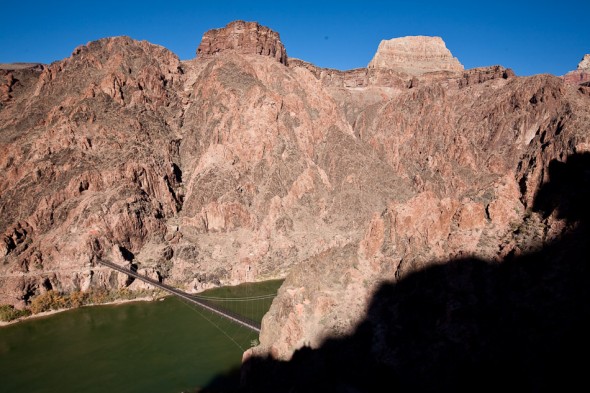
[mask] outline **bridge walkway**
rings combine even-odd
[[[230,320],[258,333],[260,332],[260,324],[250,320],[236,313],[224,309],[203,299],[196,298],[190,294],[168,285],[140,274],[135,271],[126,268],[106,260],[97,261],[101,264],[119,272],[140,280],[196,305],[200,307]]]

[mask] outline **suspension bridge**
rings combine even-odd
[[[144,282],[169,293],[210,312],[214,314],[229,320],[256,333],[260,333],[260,323],[250,319],[238,313],[229,310],[213,303],[216,300],[229,300],[223,298],[209,297],[190,294],[141,274],[131,268],[129,269],[106,260],[98,260],[99,263],[114,270]],[[235,300],[252,301],[257,300],[268,299],[275,296],[276,294],[256,296],[240,299],[232,299]]]

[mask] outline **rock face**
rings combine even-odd
[[[580,62],[577,67],[578,70],[590,70],[590,54],[585,54],[583,58]]]
[[[368,68],[380,68],[397,70],[403,72],[413,75],[419,75],[427,72],[440,71],[462,71],[463,67],[459,61],[455,58],[447,48],[442,38],[438,37],[416,36],[407,36],[409,37],[396,38],[389,40],[384,40],[380,43],[376,54],[369,64]]]
[[[281,277],[287,277],[263,323],[259,346],[248,351],[246,357],[288,361],[306,349],[317,350],[334,338],[353,337],[364,325],[372,333],[362,347],[376,353],[387,371],[399,360],[387,347],[391,341],[376,319],[367,321],[380,287],[399,283],[454,260],[467,259],[505,267],[482,280],[468,272],[458,281],[446,281],[452,294],[437,304],[434,324],[450,334],[449,342],[462,341],[456,317],[473,314],[455,308],[473,296],[462,297],[464,285],[493,282],[512,266],[509,259],[536,252],[566,235],[581,223],[549,210],[546,214],[535,208],[549,179],[569,178],[554,167],[590,150],[590,95],[552,75],[517,78],[511,70],[498,66],[463,71],[440,40],[422,38],[383,44],[369,68],[346,71],[323,69],[299,60],[288,61],[277,34],[255,23],[237,22],[205,34],[197,59],[181,61],[165,48],[124,37],[102,39],[75,49],[71,57],[43,68],[0,69],[0,303],[22,304],[48,288],[64,292],[122,288],[129,284],[127,279],[96,264],[100,257],[135,266],[144,273],[191,292],[212,286]],[[486,285],[473,298],[486,304]],[[542,204],[555,204],[555,198],[546,196]],[[409,315],[413,304],[401,301]],[[423,48],[418,56],[406,48]],[[541,293],[540,298],[553,298],[553,293]]]
[[[76,49],[71,57],[38,71],[15,70],[6,75],[14,81],[0,112],[0,166],[3,174],[0,178],[0,254],[3,262],[0,275],[0,303],[15,303],[27,300],[43,289],[42,283],[47,281],[53,289],[64,292],[117,287],[116,274],[94,265],[96,259],[111,254],[112,249],[122,249],[129,257],[151,239],[163,238],[166,233],[165,217],[171,217],[179,211],[178,178],[175,170],[178,160],[171,137],[177,129],[181,108],[177,91],[180,87],[180,62],[175,55],[161,47],[123,37],[98,40]]]
[[[498,260],[510,253],[519,253],[552,240],[552,228],[558,228],[560,224],[534,215],[527,221],[535,196],[545,179],[549,163],[563,154],[589,151],[590,131],[585,123],[589,117],[587,98],[568,88],[556,77],[504,78],[501,71],[497,77],[476,84],[450,83],[443,89],[440,83],[428,84],[419,81],[417,90],[409,89],[384,102],[371,104],[355,118],[354,134],[374,149],[378,156],[391,167],[393,172],[412,180],[413,197],[404,201],[391,200],[387,207],[366,224],[362,240],[355,245],[331,250],[332,254],[313,257],[293,269],[263,324],[271,324],[261,334],[261,345],[254,353],[270,353],[278,359],[290,359],[293,354],[292,348],[309,345],[313,348],[329,336],[348,334],[363,314],[363,307],[384,278],[396,282],[407,275],[441,262],[467,256]],[[306,284],[307,271],[326,269],[315,284]],[[522,227],[523,238],[514,239],[514,227]],[[326,270],[327,260],[338,261],[337,268]]]
[[[36,63],[16,63],[8,64],[0,64],[0,109],[3,103],[11,99],[13,95],[18,94],[17,91],[31,83],[32,80],[36,80],[41,72],[45,69],[44,65]]]
[[[287,53],[281,41],[278,33],[270,29],[255,22],[234,21],[230,23],[224,28],[211,30],[205,33],[197,50],[196,55],[202,57],[216,54],[228,50],[233,50],[243,54],[254,54],[272,57],[281,63],[287,65]]]
[[[580,62],[577,67],[577,69],[569,72],[562,77],[568,83],[576,85],[582,85],[587,84],[590,80],[590,54],[586,54]],[[588,94],[590,94],[590,91],[586,90],[582,90]]]

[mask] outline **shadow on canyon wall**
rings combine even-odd
[[[590,241],[588,219],[590,215],[590,154],[571,155],[564,164],[554,160],[549,167],[549,182],[542,187],[535,200],[534,209],[547,217],[553,212],[567,221],[569,231],[540,250],[523,255],[506,257],[501,263],[472,258],[454,260],[413,273],[394,283],[383,283],[374,296],[365,318],[350,336],[328,340],[318,349],[305,348],[298,350],[290,361],[284,362],[268,358],[252,358],[243,365],[242,392],[367,392],[398,391],[495,391],[507,389],[525,391],[574,391],[579,386],[586,386],[590,351],[590,286],[589,261]],[[231,378],[237,378],[237,372],[232,376],[219,377],[205,391],[216,390]]]

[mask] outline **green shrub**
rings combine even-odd
[[[51,290],[32,298],[28,310],[22,311],[30,314],[35,314],[46,311],[68,308],[77,308],[85,305],[106,303],[120,299],[129,300],[148,295],[153,296],[159,291],[149,290],[131,291],[126,288],[115,290],[108,290],[104,288],[100,288],[89,292],[76,291],[68,294],[61,294],[55,291]],[[4,307],[12,307],[10,306],[1,306]]]
[[[12,305],[0,305],[0,321],[8,322],[14,320],[18,318],[24,317],[32,314],[28,309],[22,310],[15,309]]]

